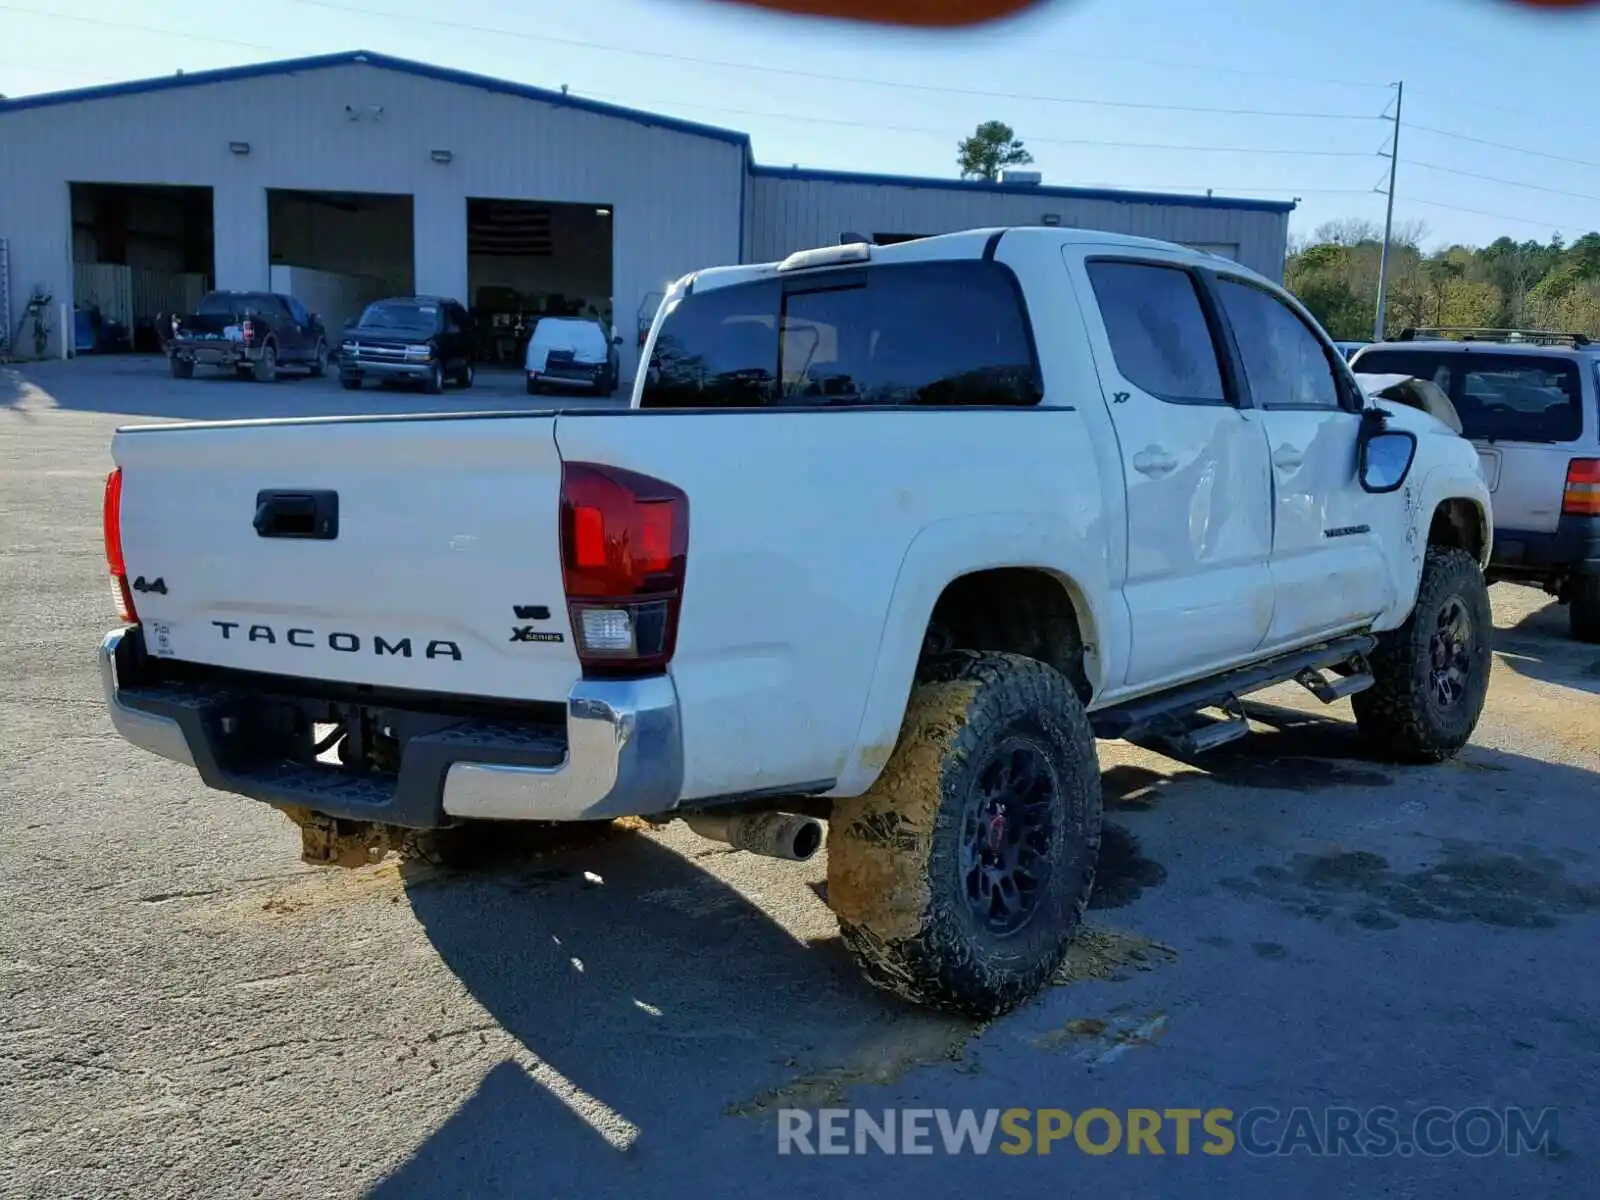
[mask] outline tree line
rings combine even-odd
[[[1407,222],[1391,231],[1385,335],[1391,337],[1406,327],[1445,326],[1540,329],[1583,334],[1600,341],[1600,233],[1588,232],[1568,245],[1558,233],[1547,243],[1502,237],[1481,249],[1457,244],[1427,252],[1421,247],[1428,234],[1423,222]],[[1308,238],[1291,239],[1285,273],[1286,284],[1337,340],[1363,341],[1372,338],[1382,254],[1382,227],[1363,219],[1342,219],[1321,224]],[[995,181],[1006,167],[1030,164],[1033,156],[1004,121],[984,121],[956,147],[961,178]]]
[[[1482,248],[1453,245],[1429,252],[1422,249],[1427,229],[1418,221],[1395,228],[1390,247],[1385,335],[1392,337],[1405,327],[1450,326],[1538,329],[1583,333],[1600,340],[1600,233],[1590,232],[1567,244],[1558,233],[1547,243],[1503,237]],[[1382,228],[1366,220],[1346,219],[1321,224],[1308,239],[1291,239],[1284,281],[1336,340],[1369,340],[1373,333],[1382,245]]]

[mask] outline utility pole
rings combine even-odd
[[[1384,341],[1388,277],[1387,273],[1392,231],[1402,103],[1403,99],[1403,81],[1395,83],[1396,95],[1391,148],[1389,152],[1390,162],[1384,235],[1380,260],[1380,268],[1374,330],[1374,341]]]

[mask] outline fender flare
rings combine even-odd
[[[1115,679],[1126,659],[1130,625],[1123,604],[1113,601],[1106,558],[1092,548],[1105,546],[1108,539],[1089,522],[1080,523],[1029,513],[994,512],[952,518],[925,526],[908,546],[890,595],[873,671],[853,745],[847,749],[831,796],[852,796],[868,790],[886,764],[898,740],[926,630],[936,602],[951,582],[969,574],[1000,568],[1035,569],[1060,580],[1076,609],[1085,650],[1085,673],[1097,693],[1108,679]]]
[[[1420,488],[1420,501],[1413,515],[1413,526],[1407,537],[1413,536],[1425,547],[1434,516],[1446,502],[1463,499],[1472,504],[1476,512],[1482,544],[1479,567],[1487,567],[1493,548],[1492,497],[1481,476],[1476,473],[1469,474],[1449,466],[1435,466],[1424,478]]]
[[[1466,500],[1476,509],[1482,541],[1479,568],[1487,568],[1493,545],[1492,503],[1488,489],[1481,476],[1452,465],[1435,465],[1415,484],[1408,481],[1402,488],[1406,506],[1405,554],[1395,556],[1393,568],[1399,577],[1395,579],[1396,607],[1374,623],[1374,630],[1379,632],[1398,627],[1409,617],[1419,586],[1432,522],[1440,507],[1449,501]]]

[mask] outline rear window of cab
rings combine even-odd
[[[768,279],[696,291],[679,298],[661,324],[639,405],[646,408],[818,408],[884,406],[1037,406],[1044,388],[1023,297],[1010,269],[987,260],[944,260],[932,262],[887,264]]]

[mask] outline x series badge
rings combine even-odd
[[[564,635],[559,632],[538,631],[531,625],[513,627],[510,642],[529,642],[558,643],[564,641]]]

